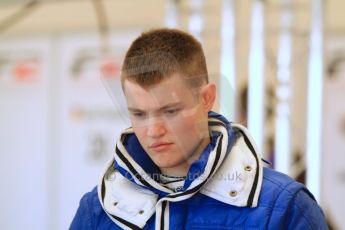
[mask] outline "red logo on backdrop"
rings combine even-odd
[[[114,78],[119,77],[121,68],[121,65],[118,60],[114,59],[107,59],[103,61],[102,60],[101,69],[101,70],[103,77],[108,78]]]
[[[13,69],[13,73],[16,81],[23,82],[35,82],[38,80],[39,70],[39,65],[38,61],[34,60],[26,60],[24,61],[19,61],[14,64]]]

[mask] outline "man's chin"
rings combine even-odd
[[[184,168],[183,165],[184,165],[184,161],[182,160],[171,160],[163,159],[165,160],[159,159],[161,160],[154,160],[154,163],[159,167],[162,172],[169,172],[180,171],[180,169]]]

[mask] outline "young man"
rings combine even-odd
[[[303,186],[285,175],[263,167],[259,154],[252,139],[244,127],[230,122],[220,115],[211,111],[216,98],[216,88],[214,84],[209,83],[205,59],[201,45],[197,40],[187,33],[173,29],[159,29],[144,33],[133,42],[126,55],[121,74],[122,86],[126,99],[132,127],[125,130],[118,139],[114,158],[108,163],[98,186],[82,198],[70,229],[304,229],[327,229],[322,211],[309,191]]]

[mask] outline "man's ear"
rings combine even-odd
[[[201,98],[203,106],[205,110],[205,112],[209,112],[212,109],[216,99],[216,85],[212,83],[205,84],[207,85],[202,86],[201,91]]]

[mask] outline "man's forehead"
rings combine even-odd
[[[182,102],[186,97],[188,93],[188,90],[181,88],[181,85],[177,85],[171,84],[167,82],[158,83],[151,87],[142,87],[138,84],[134,83],[135,82],[126,81],[124,85],[125,92],[125,96],[127,100],[128,107],[137,107],[146,108],[150,107],[158,108],[163,107],[170,104],[174,104]]]
[[[161,97],[163,95],[166,97],[177,97],[181,95],[183,97],[191,91],[184,81],[179,77],[171,77],[163,80],[150,86],[142,86],[138,83],[132,81],[126,80],[125,79],[124,86],[124,93],[127,95],[131,95],[146,94],[153,95],[157,94]]]
[[[179,86],[175,85],[159,83],[151,87],[142,87],[139,85],[135,83],[130,82],[126,82],[125,85],[125,95],[127,100],[136,101],[138,102],[146,100],[152,100],[152,102],[158,102],[163,101],[167,103],[172,103],[173,101],[177,101],[185,97],[187,92],[186,91],[181,89]]]

